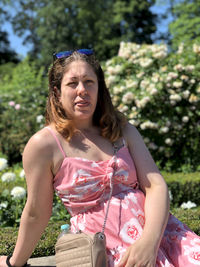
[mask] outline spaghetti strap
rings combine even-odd
[[[59,148],[65,159],[66,155],[66,154],[63,149],[58,138],[57,137],[55,133],[51,128],[47,126],[47,127],[44,128],[48,129],[56,141]]]

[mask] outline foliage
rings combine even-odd
[[[49,222],[49,223],[43,234],[34,251],[32,255],[32,257],[38,257],[54,255],[55,251],[54,247],[58,236],[60,232],[60,226],[65,223],[67,222],[65,221],[60,221],[58,222]],[[16,242],[17,238],[18,228],[14,227],[10,228],[0,228],[1,243],[0,244],[0,255],[12,255]]]
[[[57,238],[57,237],[60,232],[60,226],[65,223],[66,223],[66,219],[58,222],[50,222],[41,238],[32,255],[32,257],[37,257],[50,256],[55,254],[55,252],[54,248]],[[189,227],[191,229],[198,235],[200,235],[199,221],[200,219],[200,208],[189,210],[183,210],[179,208],[179,209],[175,208],[177,209],[172,209],[171,213],[184,223],[186,223]],[[0,255],[8,255],[8,254],[12,255],[16,241],[18,228],[0,228],[1,243],[0,244]]]
[[[180,208],[173,208],[171,209],[171,213],[176,217],[182,222],[185,224],[198,235],[200,235],[200,229],[199,225],[200,217],[200,207],[198,208],[188,210],[184,210]]]
[[[32,54],[34,58],[38,57],[42,63],[48,65],[51,59],[52,52],[80,48],[94,48],[98,57],[102,60],[109,58],[117,53],[120,41],[124,40],[142,43],[144,42],[151,43],[151,34],[155,32],[155,16],[151,13],[150,8],[155,2],[155,0],[148,1],[144,0],[137,1],[135,0],[128,0],[124,1],[120,0],[105,1],[99,0],[84,0],[66,0],[60,1],[54,0],[50,1],[44,0],[21,0],[17,5],[15,17],[13,19],[13,26],[16,33],[22,37],[26,36],[24,42],[30,42],[33,46]],[[14,7],[16,2],[12,1]]]
[[[132,43],[126,43],[122,42],[120,48],[118,56],[114,57],[106,62],[104,66],[107,84],[110,88],[114,105],[127,116],[130,122],[137,127],[143,136],[144,140],[161,170],[174,171],[186,171],[199,170],[200,166],[199,147],[200,121],[200,89],[199,85],[200,77],[200,60],[199,46],[195,45],[191,47],[180,46],[176,53],[168,53],[166,45],[140,45]]]
[[[200,172],[190,173],[172,173],[174,174],[163,172],[162,174],[168,185],[168,187],[171,193],[171,205],[174,207],[178,207],[184,202],[191,201],[195,203],[196,205],[200,205],[200,197],[199,199],[200,193]]]
[[[4,30],[2,28],[3,22],[7,20],[9,16],[8,17],[8,13],[5,9],[6,0],[2,0],[0,4],[0,64],[4,64],[8,62],[12,62],[17,63],[19,62],[19,60],[15,51],[14,51],[9,47],[10,45],[10,43],[8,39],[8,33]]]
[[[0,133],[1,137],[0,144],[0,148],[3,153],[7,155],[9,163],[20,162],[21,160],[21,154],[29,138],[38,130],[43,126],[44,120],[41,116],[44,116],[44,110],[47,93],[47,88],[46,77],[43,76],[43,70],[42,68],[38,70],[35,65],[27,59],[13,68],[12,72],[5,75],[0,83],[1,91],[0,116]]]
[[[184,43],[186,45],[191,45],[191,43],[199,43],[200,41],[200,19],[199,14],[200,6],[200,2],[199,0],[195,0],[187,1],[189,0],[184,0],[174,5],[172,11],[174,19],[170,25],[169,29],[172,36],[172,40],[171,40],[173,48],[177,48],[180,43]]]
[[[11,167],[7,164],[5,164],[6,158],[2,157],[0,160],[0,223],[1,227],[8,227],[19,226],[20,218],[26,201],[26,197],[22,189],[26,189],[25,174],[21,163],[16,164]],[[50,220],[54,222],[65,220],[68,220],[70,217],[61,201],[56,194],[54,197],[52,215]],[[18,192],[16,195],[16,191],[13,192],[13,188],[22,188]],[[7,173],[7,179],[2,179]],[[15,192],[15,195],[11,195],[13,194]],[[5,161],[1,160],[4,159]],[[4,162],[4,164],[1,163]]]

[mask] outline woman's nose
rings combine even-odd
[[[78,86],[77,90],[78,88],[78,94],[84,95],[87,94],[87,91],[85,86],[83,82],[79,82]]]

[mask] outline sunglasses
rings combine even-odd
[[[79,49],[77,50],[66,51],[55,53],[53,55],[53,59],[55,60],[57,59],[69,57],[71,55],[75,52],[77,52],[81,54],[88,55],[93,55],[94,53],[95,52],[91,49]]]

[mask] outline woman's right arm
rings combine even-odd
[[[53,177],[51,169],[52,168],[53,150],[47,135],[46,131],[41,130],[41,131],[32,137],[27,144],[24,150],[23,157],[23,166],[25,171],[27,186],[27,201],[25,206],[21,217],[19,230],[17,242],[12,256],[10,260],[11,265],[16,266],[23,266],[27,260],[28,260],[32,253],[44,230],[47,225],[52,212],[53,194]],[[0,267],[7,266],[5,262],[6,257],[0,257]]]

